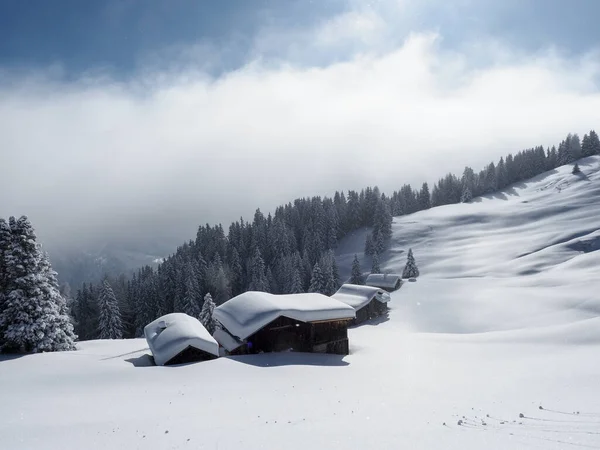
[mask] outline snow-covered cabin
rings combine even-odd
[[[369,274],[365,282],[366,285],[383,289],[389,292],[397,290],[401,286],[402,282],[402,276],[395,274]]]
[[[354,308],[333,298],[316,293],[277,295],[261,292],[251,291],[238,295],[214,309],[213,317],[223,326],[212,335],[228,353],[235,354],[286,351],[329,353],[347,355],[349,351],[347,328],[355,316]]]
[[[183,313],[173,313],[162,316],[144,327],[144,334],[157,365],[163,365],[178,364],[195,361],[203,361],[213,359],[219,356],[219,347],[217,342],[197,319]]]
[[[352,324],[359,324],[369,319],[387,314],[388,310],[387,304],[391,298],[388,292],[382,289],[375,287],[350,284],[343,284],[340,288],[332,297],[354,308],[356,312],[356,317]]]

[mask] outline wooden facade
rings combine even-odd
[[[188,345],[188,347],[165,363],[165,365],[173,365],[212,360],[217,358],[217,356],[194,347]]]
[[[356,318],[350,323],[353,325],[357,325],[368,320],[381,316],[388,314],[388,308],[387,303],[382,303],[376,299],[372,299],[368,304],[361,308],[356,311]]]
[[[281,316],[247,338],[241,346],[231,351],[232,355],[290,351],[316,353],[326,353],[342,355],[349,355],[349,346],[347,329],[350,323],[349,319],[313,322],[303,322]]]

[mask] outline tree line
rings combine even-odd
[[[201,318],[208,328],[213,327],[212,314],[214,307],[247,290],[257,290],[275,293],[319,292],[328,295],[334,294],[341,282],[334,253],[340,240],[364,226],[372,228],[365,241],[365,253],[372,257],[371,273],[380,272],[379,257],[385,250],[392,233],[392,216],[408,214],[440,205],[470,201],[475,196],[489,194],[585,156],[600,154],[600,142],[596,133],[592,131],[581,140],[576,134],[570,134],[556,147],[545,149],[540,146],[509,155],[489,164],[477,173],[467,166],[460,178],[450,173],[435,183],[431,192],[426,182],[417,190],[407,185],[387,196],[374,186],[359,191],[336,192],[333,197],[301,198],[276,208],[275,212],[266,216],[257,208],[252,221],[239,220],[231,223],[226,234],[222,225],[201,225],[195,239],[185,243],[156,267],[143,266],[130,279],[124,275],[96,284],[84,283],[73,298],[65,291],[66,301],[58,291],[58,284],[47,257],[36,242],[33,229],[26,217],[0,221],[0,344],[5,351],[41,351],[72,348],[75,337],[72,321],[79,339],[141,337],[144,326],[161,315],[172,312],[182,312]],[[362,276],[361,268],[353,266],[352,277],[355,281]]]
[[[276,208],[275,212],[266,216],[257,208],[252,221],[239,220],[231,223],[226,234],[222,224],[200,226],[195,239],[185,243],[155,268],[148,266],[142,267],[127,281],[123,275],[113,280],[126,326],[125,337],[139,336],[146,324],[163,314],[171,312],[184,312],[197,317],[208,293],[216,306],[249,289],[280,294],[286,293],[317,292],[332,295],[341,284],[334,253],[340,239],[364,227],[372,228],[365,241],[364,253],[372,257],[371,273],[380,273],[379,260],[392,234],[392,216],[409,214],[436,206],[470,201],[477,196],[491,194],[512,184],[525,180],[562,165],[572,163],[578,158],[600,154],[600,143],[597,133],[592,130],[580,140],[578,134],[570,134],[557,146],[545,149],[541,146],[502,156],[497,163],[492,162],[478,172],[467,166],[460,177],[450,173],[439,180],[430,191],[426,182],[417,190],[406,184],[388,196],[375,187],[368,187],[360,191],[335,192],[333,198],[325,197],[300,198]],[[93,338],[98,328],[88,324],[97,320],[97,314],[90,305],[95,305],[98,287],[86,283],[77,293],[73,306],[76,328],[81,338]],[[353,279],[359,278],[357,270],[353,267]],[[419,273],[411,269],[408,273]]]

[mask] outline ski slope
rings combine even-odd
[[[174,367],[150,367],[145,340],[84,342],[77,352],[33,355],[2,359],[0,368],[0,448],[13,449],[327,449],[368,448],[391,449],[551,449],[600,448],[600,244],[600,156],[581,160],[582,175],[572,175],[569,167],[563,167],[498,194],[466,204],[446,206],[395,219],[391,249],[382,259],[383,268],[400,271],[409,245],[413,248],[422,276],[392,294],[389,317],[350,330],[351,355],[343,356],[290,353],[245,356]],[[364,240],[351,237],[341,244],[338,257],[342,263],[362,251]]]

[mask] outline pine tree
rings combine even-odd
[[[175,309],[175,312],[182,312],[192,317],[197,318],[199,317],[201,311],[200,307],[201,293],[198,283],[193,271],[190,271],[186,281],[186,292],[180,307]]]
[[[95,339],[96,337],[98,310],[97,312],[97,299],[93,298],[93,288],[84,283],[81,290],[78,291],[73,307],[72,313],[76,322],[75,330],[81,341],[86,340]]]
[[[107,279],[105,279],[101,286],[98,299],[99,313],[99,339],[122,339],[123,328],[121,316],[116,297]]]
[[[461,199],[461,203],[469,203],[472,199],[472,195],[471,191],[468,186],[465,185],[462,192]]]
[[[364,253],[369,256],[373,254],[375,247],[372,234],[370,232],[366,237]]]
[[[418,197],[419,209],[423,210],[428,209],[431,207],[431,199],[429,190],[428,185],[427,183],[423,183],[422,187],[418,195]]]
[[[572,170],[572,174],[579,174],[581,171],[579,166],[577,162],[576,162]]]
[[[361,285],[363,284],[362,273],[359,260],[356,253],[355,253],[354,258],[352,265],[351,273],[350,284]]]
[[[582,153],[582,157],[586,157],[594,155],[593,154],[593,150],[591,145],[590,138],[588,134],[585,134],[582,140],[581,145]]]
[[[0,218],[0,314],[4,309],[4,305],[8,287],[7,264],[8,252],[12,244],[10,228],[7,222],[2,218]],[[3,346],[3,339],[4,333],[1,327],[0,329],[0,350]]]
[[[377,252],[373,254],[372,259],[372,263],[371,274],[380,274],[381,272],[379,259],[379,255]]]
[[[295,293],[303,293],[304,291],[304,287],[303,287],[301,278],[299,270],[297,268],[293,270],[292,275],[292,281],[291,286],[290,293],[294,294]]]
[[[46,256],[42,253],[33,229],[27,217],[23,216],[17,220],[13,217],[9,218],[10,236],[10,246],[5,252],[5,270],[6,288],[3,309],[0,313],[0,329],[3,333],[2,342],[4,351],[29,352],[38,352],[71,350],[75,349],[73,328],[66,310],[66,304],[60,295],[55,275]]]
[[[231,279],[231,287],[232,295],[237,295],[241,293],[243,289],[243,277],[241,260],[238,251],[234,246],[231,253],[231,258],[229,263],[231,274],[230,281]]]
[[[251,267],[251,278],[249,288],[249,290],[254,291],[268,292],[268,281],[266,277],[264,261],[258,248],[256,248],[254,256],[252,260]]]
[[[213,313],[215,308],[215,304],[210,293],[206,293],[203,304],[199,319],[200,321],[211,335],[215,332],[216,326],[216,322],[213,317]]]
[[[419,276],[419,271],[411,248],[409,250],[407,257],[407,262],[402,275],[403,278],[415,278]]]
[[[313,269],[309,288],[308,292],[315,293],[326,293],[326,281],[319,265],[317,261],[314,266]]]
[[[589,134],[589,138],[590,154],[592,155],[596,155],[600,154],[600,140],[598,134],[593,130],[591,130]]]

